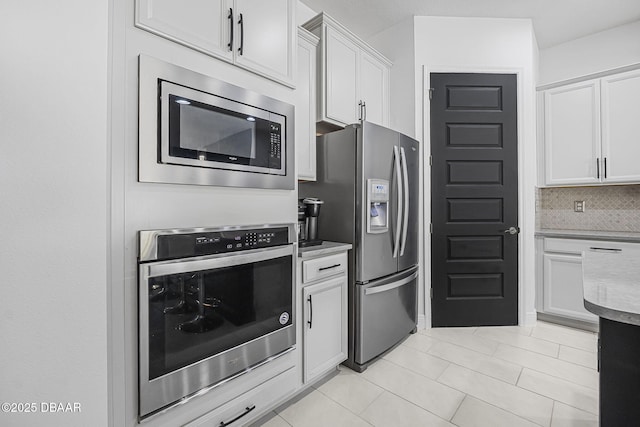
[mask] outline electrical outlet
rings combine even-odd
[[[585,212],[585,201],[574,201],[574,212],[578,212],[581,213]]]

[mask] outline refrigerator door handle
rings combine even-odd
[[[403,197],[401,185],[401,173],[400,156],[398,146],[394,146],[394,167],[396,176],[397,194],[397,202],[398,210],[396,222],[396,226],[394,230],[394,242],[392,258],[397,258],[399,250],[400,244],[401,227],[402,223],[403,215]]]
[[[411,282],[416,279],[419,273],[416,270],[414,273],[407,277],[398,281],[383,285],[375,286],[364,290],[364,295],[370,295],[388,291],[394,289],[401,287]]]
[[[409,191],[408,170],[407,161],[405,152],[404,147],[400,147],[401,158],[401,162],[403,175],[403,198],[404,202],[403,217],[402,237],[400,249],[400,256],[403,256],[404,254],[406,243],[408,230],[409,212]]]

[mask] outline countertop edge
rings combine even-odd
[[[352,249],[352,245],[348,243],[334,242],[329,241],[325,241],[319,245],[302,248],[298,247],[298,258],[302,259],[319,256],[326,255],[334,253],[346,251]]]
[[[581,230],[546,229],[539,229],[535,231],[534,236],[547,237],[565,238],[583,240],[593,240],[614,241],[621,242],[640,243],[640,232],[634,232],[603,231]]]
[[[609,320],[632,325],[640,326],[640,315],[621,311],[599,305],[584,299],[584,305],[586,310],[598,316]]]

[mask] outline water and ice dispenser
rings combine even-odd
[[[389,181],[378,179],[367,179],[367,202],[368,206],[367,227],[367,232],[375,234],[380,233],[384,233],[388,231],[389,198]]]

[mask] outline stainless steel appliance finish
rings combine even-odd
[[[284,189],[295,189],[294,162],[294,106],[149,56],[139,55],[139,181],[183,184]]]
[[[295,282],[295,226],[291,224],[244,227],[229,227],[139,231],[139,417],[145,418],[252,369],[291,350],[295,345],[294,302]]]
[[[419,146],[416,140],[389,129],[365,121],[319,137],[317,141],[317,182],[301,183],[299,189],[300,196],[314,196],[324,200],[323,212],[319,219],[320,239],[353,243],[354,250],[350,251],[349,276],[349,357],[347,365],[358,371],[366,369],[368,363],[415,330],[417,322],[417,290],[419,179]]]

